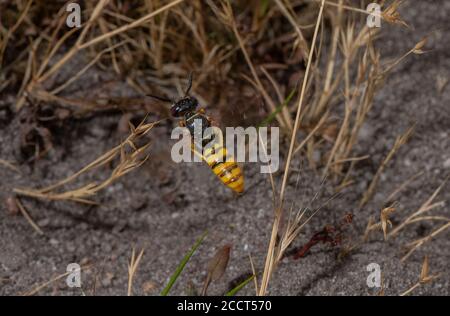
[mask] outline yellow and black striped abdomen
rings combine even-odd
[[[219,178],[225,185],[237,193],[243,193],[244,189],[244,178],[241,169],[236,162],[232,156],[227,155],[227,149],[221,145],[216,145],[206,149],[202,157],[205,162],[209,165],[212,170]]]

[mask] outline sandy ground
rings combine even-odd
[[[46,235],[38,236],[23,217],[8,214],[4,202],[14,187],[37,187],[50,184],[74,172],[119,142],[122,136],[116,131],[120,115],[105,114],[91,119],[74,121],[61,128],[53,149],[46,157],[33,164],[22,164],[20,175],[0,165],[0,295],[10,295],[22,293],[64,272],[68,263],[94,264],[96,268],[82,272],[82,288],[70,289],[62,279],[41,290],[40,294],[72,295],[91,294],[95,276],[97,280],[95,295],[125,295],[127,290],[127,264],[133,247],[146,249],[134,281],[134,294],[158,294],[183,256],[203,232],[208,230],[208,236],[188,265],[171,293],[182,295],[192,293],[193,288],[200,289],[205,276],[207,262],[217,249],[226,244],[232,244],[231,260],[225,276],[210,287],[209,294],[219,295],[251,273],[249,252],[254,259],[258,272],[262,270],[272,222],[271,190],[268,178],[258,173],[258,165],[245,164],[247,193],[237,199],[221,185],[206,166],[195,164],[178,165],[170,161],[169,125],[162,125],[153,131],[154,144],[149,161],[142,168],[109,187],[95,199],[102,204],[95,208],[68,202],[51,202],[23,199],[23,203]],[[447,32],[450,1],[409,1],[402,10],[403,16],[414,27],[409,30],[398,27],[390,28],[381,44],[385,57],[392,58],[405,52],[424,36],[434,31],[429,46],[433,50],[421,56],[411,56],[395,70],[378,96],[354,155],[372,155],[367,162],[358,164],[354,176],[355,184],[324,208],[304,230],[292,248],[300,246],[325,225],[336,223],[346,212],[354,212],[355,218],[348,237],[355,243],[361,235],[370,216],[377,216],[387,197],[404,181],[421,170],[425,172],[398,196],[399,208],[393,218],[394,225],[418,208],[443,181],[450,170],[450,85],[439,94],[437,90],[437,77],[450,78],[450,43]],[[366,285],[368,263],[378,263],[382,269],[387,295],[398,295],[417,282],[424,256],[429,255],[431,272],[442,274],[438,279],[415,290],[416,295],[448,295],[450,291],[449,277],[450,247],[449,230],[417,250],[404,264],[400,262],[403,246],[439,227],[439,222],[410,225],[393,241],[384,242],[381,233],[374,233],[369,241],[342,260],[336,259],[340,249],[322,245],[314,247],[310,254],[298,261],[288,257],[283,260],[270,283],[269,295],[371,295],[377,292]],[[330,179],[321,190],[319,173],[306,169],[300,176],[299,186],[295,188],[297,173],[293,173],[287,193],[287,201],[306,206],[316,190],[322,191],[315,207],[321,204],[333,193]],[[381,178],[376,195],[367,206],[359,211],[358,203],[376,169],[396,138],[417,120],[416,132],[410,142],[400,150]],[[0,158],[14,161],[18,138],[18,117],[0,123]],[[437,200],[450,200],[450,191],[447,183]],[[83,176],[82,181],[92,181],[109,170],[103,169],[99,174]],[[448,202],[437,213],[450,216]],[[254,294],[254,285],[249,285],[240,294]]]

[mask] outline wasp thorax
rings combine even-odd
[[[185,124],[187,128],[193,137],[196,133],[200,134],[199,136],[203,137],[203,134],[207,128],[209,128],[211,125],[207,117],[203,115],[192,112],[188,112],[185,116]]]
[[[171,108],[171,112],[172,116],[176,117],[180,117],[186,114],[187,113],[195,111],[198,105],[198,101],[195,98],[191,97],[187,97],[180,100],[173,104]]]

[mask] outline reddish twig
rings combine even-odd
[[[326,225],[321,231],[315,233],[305,245],[298,251],[294,254],[293,258],[296,260],[305,256],[310,250],[314,246],[320,243],[332,245],[330,246],[334,247],[340,245],[344,239],[345,235],[344,233],[347,226],[351,224],[353,220],[353,214],[347,213],[339,225],[335,226],[330,225]]]

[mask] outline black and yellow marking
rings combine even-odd
[[[228,187],[237,193],[243,193],[244,189],[244,178],[241,169],[232,156],[228,155],[226,148],[221,145],[215,144],[205,150],[203,155],[202,155],[194,149],[194,153],[200,156],[210,167],[215,175]]]

